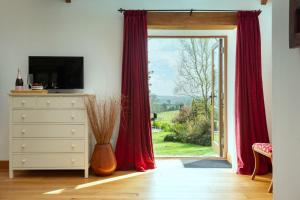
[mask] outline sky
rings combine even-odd
[[[148,50],[149,68],[148,70],[153,72],[150,79],[150,88],[151,94],[162,96],[177,96],[175,93],[176,82],[178,74],[178,68],[180,65],[180,55],[182,46],[181,44],[181,40],[187,40],[180,38],[150,38],[148,41]],[[212,39],[210,44],[212,45],[216,44],[216,40]],[[214,59],[217,67],[218,59]],[[219,56],[215,55],[216,58]],[[219,51],[214,51],[217,53]]]
[[[176,84],[175,83],[177,75],[177,69],[179,62],[178,56],[180,52],[180,40],[178,39],[154,38],[150,38],[148,42],[149,69],[149,71],[154,71],[151,75],[150,83],[153,84],[150,86],[151,94],[163,96],[175,96],[174,92]]]

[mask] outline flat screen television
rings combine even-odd
[[[44,89],[53,89],[55,90],[60,89],[84,89],[84,57],[64,57],[42,56],[29,56],[29,74],[32,75],[33,83],[43,84]]]

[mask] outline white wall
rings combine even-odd
[[[263,7],[262,12],[259,17],[260,21],[261,36],[262,54],[262,71],[263,85],[264,93],[265,107],[266,113],[267,123],[270,139],[271,141],[272,139],[272,105],[272,32],[272,1],[268,1],[268,5]]]
[[[121,14],[116,11],[121,7],[135,9],[188,9],[192,8],[197,9],[263,9],[261,19],[263,23],[262,28],[264,64],[264,80],[271,81],[270,74],[271,67],[270,54],[271,44],[269,40],[271,34],[269,22],[271,17],[270,6],[265,7],[261,7],[259,0],[250,0],[246,1],[234,0],[172,0],[172,2],[163,0],[73,0],[71,4],[65,4],[63,0],[0,0],[0,160],[8,160],[8,99],[7,94],[14,86],[17,68],[20,67],[24,75],[27,71],[27,60],[30,55],[85,56],[85,86],[87,92],[93,92],[104,95],[119,95],[121,82],[122,28],[123,19]],[[269,100],[271,99],[271,84],[266,84],[265,88],[268,112],[270,112]],[[267,113],[269,125],[271,121],[270,115]]]
[[[300,156],[299,152],[300,142],[300,131],[299,127],[300,117],[300,94],[299,90],[300,82],[300,48],[289,49],[289,1],[273,0],[273,99],[272,112],[273,122],[273,138],[274,158],[273,163],[274,173],[273,177],[274,183],[274,200],[299,200],[300,198],[299,182],[300,172]]]

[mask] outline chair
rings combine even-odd
[[[253,154],[254,154],[255,163],[255,167],[251,178],[252,178],[253,181],[259,168],[259,156],[262,155],[267,157],[271,159],[272,162],[272,145],[269,143],[256,143],[252,145]],[[271,181],[268,191],[270,193],[272,192],[273,188],[273,182]]]

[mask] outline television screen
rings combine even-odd
[[[84,57],[63,57],[29,56],[29,74],[32,74],[33,82],[35,84],[42,84],[45,89],[84,89]]]

